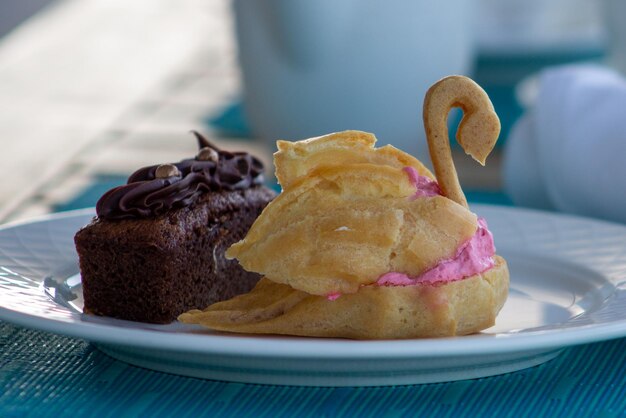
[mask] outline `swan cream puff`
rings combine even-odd
[[[275,155],[276,176],[283,189],[282,193],[265,208],[244,239],[231,246],[225,255],[237,259],[246,270],[261,273],[264,277],[250,293],[180,315],[180,322],[199,324],[215,330],[234,332],[363,339],[438,337],[474,333],[492,326],[508,294],[509,275],[506,262],[496,254],[493,239],[485,221],[469,210],[452,162],[446,122],[451,107],[461,107],[464,113],[456,138],[464,150],[482,164],[496,142],[500,128],[499,121],[485,92],[468,78],[453,75],[438,82],[427,93],[424,105],[424,120],[435,176],[415,158],[391,146],[375,147],[376,137],[365,132],[347,131],[296,142],[278,141],[278,151]]]

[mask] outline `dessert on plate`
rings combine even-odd
[[[452,76],[437,82],[427,93],[424,105],[424,120],[435,176],[415,158],[389,145],[375,149],[375,136],[364,132],[347,131],[296,142],[279,141],[275,156],[276,176],[284,191],[265,208],[244,239],[229,247],[226,256],[237,259],[245,269],[265,276],[251,292],[212,305],[202,310],[192,310],[179,316],[180,321],[223,331],[364,339],[435,337],[469,334],[491,327],[507,296],[509,279],[506,261],[496,254],[493,239],[485,221],[470,211],[459,184],[451,156],[446,119],[451,107],[460,107],[465,112],[456,137],[465,151],[482,164],[498,139],[500,124],[486,93],[468,77]]]
[[[244,152],[229,152],[221,150],[195,131],[200,150],[195,157],[171,164],[156,165],[139,169],[129,177],[127,184],[115,188],[102,195],[96,206],[97,218],[75,234],[83,291],[85,313],[151,323],[169,323],[184,311],[205,306],[250,291],[260,278],[259,274],[243,270],[236,261],[225,259],[224,252],[232,244],[243,238],[254,221],[275,194],[263,185],[263,165],[256,157]]]

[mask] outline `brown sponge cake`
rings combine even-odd
[[[259,274],[244,271],[236,260],[225,260],[223,254],[228,247],[243,238],[254,221],[273,196],[272,192],[262,186],[242,191],[224,191],[205,195],[195,204],[152,219],[129,219],[112,222],[96,220],[78,232],[75,241],[80,261],[85,312],[93,314],[143,322],[167,323],[192,307],[202,307],[250,291],[260,278]]]
[[[151,323],[169,323],[184,311],[205,306],[250,291],[261,277],[257,274],[243,270],[237,261],[224,259],[224,252],[232,244],[242,239],[254,221],[275,194],[269,189],[261,185],[259,161],[244,153],[233,154],[220,151],[216,153],[206,152],[208,141],[199,138],[201,148],[216,161],[192,159],[171,165],[149,167],[139,170],[130,177],[128,184],[109,191],[101,199],[97,206],[98,215],[90,224],[78,231],[75,237],[82,280],[85,313]]]

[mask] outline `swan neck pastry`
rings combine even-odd
[[[434,84],[428,91],[425,97],[423,108],[423,118],[430,155],[436,177],[445,196],[467,208],[468,204],[460,185],[455,167],[452,159],[448,134],[447,117],[451,109],[455,107],[462,108],[463,116],[457,131],[457,140],[465,152],[482,165],[484,165],[487,157],[497,141],[500,130],[500,122],[487,95],[482,88],[469,78],[458,76],[451,76],[443,79]]]

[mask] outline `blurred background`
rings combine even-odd
[[[502,121],[502,134],[496,151],[483,170],[467,157],[454,155],[461,180],[471,201],[501,204],[516,203],[504,183],[503,154],[513,127],[537,96],[537,75],[546,68],[575,63],[594,63],[619,70],[623,67],[625,11],[618,0],[452,0],[448,2],[363,0],[335,2],[330,0],[309,1],[147,0],[0,0],[0,140],[6,176],[0,184],[0,222],[23,219],[47,212],[92,206],[104,190],[124,182],[129,173],[143,165],[174,161],[194,155],[196,145],[189,131],[196,128],[227,149],[250,149],[264,159],[270,172],[275,139],[300,139],[349,128],[375,132],[381,144],[391,143],[428,161],[421,121],[421,102],[428,86],[445,75],[456,73],[472,76],[489,94]],[[459,115],[449,117],[452,133]]]

